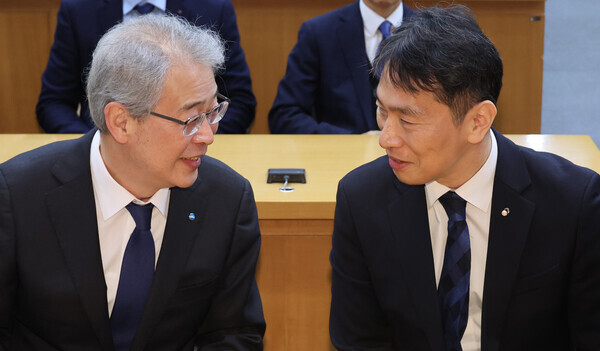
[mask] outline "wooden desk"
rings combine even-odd
[[[257,276],[268,326],[265,341],[265,350],[299,350],[333,350],[329,340],[328,326],[331,274],[328,258],[331,247],[331,238],[337,183],[342,176],[355,167],[383,155],[384,151],[379,148],[377,136],[362,135],[344,136],[274,135],[218,135],[213,145],[209,147],[209,154],[224,161],[250,180],[254,188],[263,240]],[[600,172],[600,152],[589,136],[561,135],[508,135],[513,141],[537,150],[553,152],[563,156],[578,164]],[[16,154],[52,141],[77,137],[73,135],[21,134],[0,134],[0,163]],[[296,190],[290,193],[279,192],[280,184],[266,184],[267,169],[276,167],[306,168],[307,184],[291,184]]]

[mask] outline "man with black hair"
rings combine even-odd
[[[464,6],[433,8],[420,11],[401,25],[383,45],[373,69],[381,74],[377,92],[377,119],[381,129],[380,144],[388,154],[355,170],[339,181],[331,260],[333,270],[330,330],[332,342],[339,350],[434,350],[438,351],[507,350],[511,351],[600,350],[600,177],[593,171],[577,166],[558,156],[517,146],[491,127],[497,112],[496,105],[502,82],[502,62],[496,49],[478,26],[471,12]]]

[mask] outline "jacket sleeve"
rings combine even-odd
[[[225,68],[221,75],[216,77],[219,91],[231,99],[231,103],[225,116],[219,124],[218,133],[247,133],[255,117],[256,104],[256,100],[252,90],[252,86],[249,68],[245,58],[245,54],[240,43],[241,38],[238,29],[236,17],[232,3],[229,1],[223,1],[223,6],[219,22],[221,27],[217,29],[225,42],[226,46],[226,55]]]
[[[246,181],[237,216],[233,241],[231,246],[221,284],[208,314],[198,334],[197,343],[198,349],[203,351],[218,350],[262,350],[265,327],[261,301],[255,278],[256,265],[260,249],[261,240],[256,207],[252,190],[250,184]]]
[[[46,132],[55,133],[84,133],[90,130],[90,126],[76,113],[81,98],[85,95],[84,90],[82,72],[85,67],[80,67],[80,49],[75,38],[76,34],[72,25],[70,10],[67,3],[63,1],[58,12],[56,29],[54,39],[46,69],[42,76],[42,88],[36,108],[37,119],[40,125]]]
[[[298,40],[288,58],[286,73],[280,82],[275,100],[268,116],[270,131],[276,134],[351,134],[350,130],[333,125],[323,121],[319,122],[313,116],[314,107],[317,100],[318,89],[320,80],[320,55],[317,40],[318,33],[314,32],[310,23],[306,22],[301,25],[298,35]]]
[[[16,275],[14,226],[10,201],[10,197],[6,181],[0,168],[0,351],[8,350],[13,322],[13,307],[16,302],[15,296],[16,292]]]
[[[572,271],[568,299],[568,319],[571,332],[571,338],[576,350],[584,351],[600,349],[600,178],[599,174],[593,174],[588,184],[582,201],[578,229],[578,235],[574,258],[572,264]]]
[[[374,351],[393,350],[390,328],[387,322],[377,299],[366,262],[362,251],[358,234],[355,229],[351,207],[341,182],[337,194],[337,203],[335,213],[332,249],[330,256],[332,271],[332,299],[330,317],[330,334],[333,345],[339,350],[370,350]]]

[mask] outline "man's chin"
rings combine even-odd
[[[184,178],[179,180],[175,185],[176,187],[183,188],[188,188],[192,186],[196,182],[198,175],[198,173],[196,169],[192,174]]]
[[[422,185],[426,183],[421,179],[416,177],[412,177],[406,174],[406,172],[394,170],[393,171],[398,180],[402,183],[408,185]]]

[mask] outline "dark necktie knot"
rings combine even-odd
[[[466,201],[460,197],[457,193],[452,191],[447,192],[438,199],[444,208],[448,216],[450,221],[457,222],[464,221],[466,217],[465,210],[466,212]]]
[[[391,22],[387,21],[383,21],[378,28],[381,33],[382,33],[383,39],[384,40],[390,37],[391,33],[391,29],[392,25]]]
[[[144,3],[146,4],[139,4],[134,7],[135,10],[142,15],[148,14],[154,10],[155,6],[149,3]]]
[[[381,50],[384,39],[385,40],[390,37],[391,33],[391,26],[392,26],[391,22],[387,21],[382,22],[378,28],[378,29],[382,34],[382,40],[379,44],[377,48],[376,52],[377,56]]]
[[[151,226],[151,221],[153,206],[152,204],[142,205],[138,205],[132,202],[125,207],[130,213],[134,220],[136,224],[136,228],[140,230],[150,230]]]

